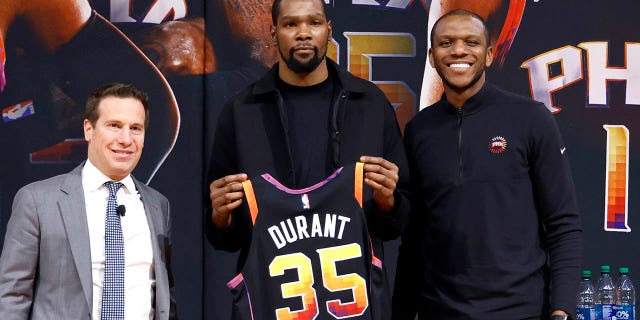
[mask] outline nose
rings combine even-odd
[[[132,134],[131,130],[128,126],[124,126],[120,131],[120,133],[118,137],[118,142],[124,145],[128,145],[131,144],[132,140]]]
[[[308,24],[304,23],[301,23],[299,26],[298,31],[296,35],[296,40],[307,40],[311,38],[310,28]]]
[[[462,56],[466,55],[467,51],[467,48],[464,42],[462,41],[455,41],[452,45],[451,50],[451,54],[457,56]]]

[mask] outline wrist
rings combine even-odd
[[[219,229],[223,229],[228,228],[231,224],[231,214],[224,215],[214,210],[212,212],[212,222],[215,227]]]

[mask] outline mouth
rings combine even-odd
[[[293,51],[301,53],[311,53],[315,51],[315,47],[311,46],[298,46],[293,48]]]
[[[472,67],[470,63],[450,63],[452,64],[448,64],[448,67],[455,69],[462,70]]]
[[[125,158],[130,156],[135,152],[124,150],[111,150],[114,155],[118,158]]]

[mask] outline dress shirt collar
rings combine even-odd
[[[82,178],[83,184],[88,191],[94,191],[99,189],[103,187],[105,182],[113,181],[92,164],[88,158],[83,168],[82,173]],[[136,189],[135,185],[132,178],[130,174],[123,179],[117,182],[123,183],[127,193],[133,193]]]

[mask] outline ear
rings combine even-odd
[[[276,26],[272,25],[270,28],[270,35],[272,39],[274,46],[278,47],[278,43],[276,33]]]
[[[428,49],[428,54],[429,62],[432,68],[435,68],[434,60],[433,55],[433,49],[431,48]]]
[[[91,123],[88,119],[85,119],[83,123],[84,133],[84,137],[87,142],[91,142],[92,134],[94,129]]]
[[[493,59],[493,47],[491,46],[487,47],[486,60],[485,64],[487,68],[491,66]]]
[[[331,39],[332,37],[332,21],[330,20],[327,22],[328,26],[328,38]]]

